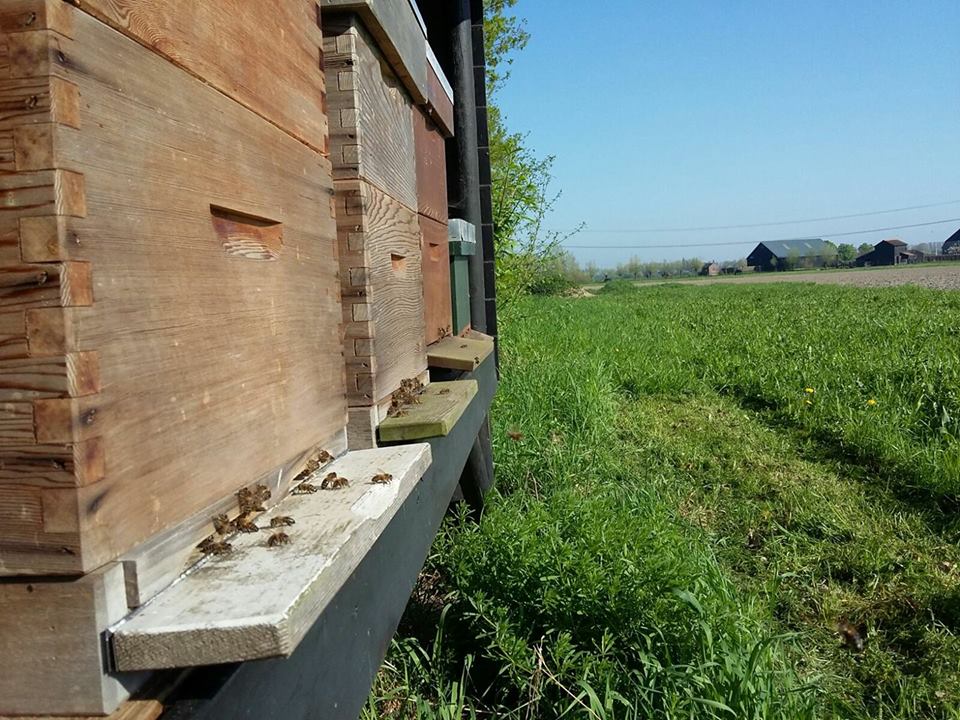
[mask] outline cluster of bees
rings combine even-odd
[[[387,413],[388,417],[401,417],[406,414],[405,407],[414,404],[420,404],[419,396],[423,393],[424,387],[418,378],[409,378],[401,381],[399,389],[394,392],[390,407]]]
[[[236,493],[240,513],[232,521],[226,513],[219,514],[212,519],[215,533],[207,537],[197,547],[206,555],[224,555],[232,551],[232,545],[226,539],[235,533],[255,533],[263,529],[255,523],[256,513],[266,512],[265,503],[271,496],[271,491],[264,485],[257,485],[252,488],[243,488]],[[318,487],[305,481],[317,471],[335,458],[330,453],[324,450],[308,461],[305,469],[293,481],[295,485],[291,493],[295,495],[311,494],[321,490],[336,490],[349,486],[349,480],[333,472],[328,473]],[[295,524],[294,517],[282,515],[271,518],[269,525],[271,533],[266,542],[267,548],[290,544],[291,538],[281,529]],[[370,482],[374,484],[385,484],[391,482],[394,477],[388,473],[382,472],[373,476]]]

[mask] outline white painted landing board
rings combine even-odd
[[[431,464],[431,451],[426,443],[350,452],[322,470],[324,474],[333,470],[350,481],[349,487],[306,495],[291,495],[256,520],[261,532],[232,536],[233,552],[208,558],[112,630],[115,667],[122,671],[185,667],[284,656],[291,654],[409,496]],[[296,524],[282,529],[291,538],[291,544],[268,548],[270,518],[279,515],[293,516]],[[384,472],[394,475],[390,484],[371,484],[371,477]],[[310,481],[319,487],[319,477]]]

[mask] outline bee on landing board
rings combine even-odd
[[[291,494],[296,495],[300,495],[311,494],[316,492],[320,489],[318,487],[309,483],[302,483],[293,489]]]
[[[278,528],[286,526],[290,526],[295,524],[295,520],[289,516],[277,516],[272,518],[270,522],[270,528]]]
[[[282,545],[291,544],[291,539],[285,532],[274,532],[269,538],[267,542],[268,547],[276,547]]]
[[[216,536],[210,536],[202,541],[197,547],[205,554],[210,555],[223,555],[232,551],[232,545],[224,541],[218,540]]]
[[[217,534],[224,535],[231,534],[235,529],[234,521],[230,521],[227,515],[221,513],[213,518],[213,525]]]
[[[242,533],[252,533],[257,532],[261,529],[246,515],[241,515],[235,522],[237,530]]]
[[[349,482],[345,477],[338,476],[336,472],[331,472],[321,482],[320,488],[324,490],[331,490],[340,489],[348,486]]]
[[[388,484],[393,480],[393,476],[388,473],[382,472],[373,476],[370,482],[374,484]]]

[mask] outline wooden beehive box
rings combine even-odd
[[[337,199],[337,223],[344,316],[348,403],[352,407],[382,406],[405,378],[421,376],[426,370],[423,286],[419,227],[413,103],[356,14],[324,15],[324,61],[327,74],[331,140],[330,149]]]
[[[431,344],[452,332],[452,317],[447,222],[448,224],[445,140],[439,129],[419,108],[414,116],[418,205],[421,240],[425,327],[426,344]]]
[[[346,419],[331,166],[325,156],[319,28],[312,3],[156,2],[94,0],[81,6],[120,28],[118,33],[91,14],[59,0],[18,0],[4,4],[0,17],[0,303],[0,574],[78,574],[97,568],[144,540],[262,477],[293,476],[313,451],[339,442]]]

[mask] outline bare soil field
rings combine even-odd
[[[861,268],[846,270],[807,270],[784,272],[752,272],[735,276],[703,277],[680,279],[635,281],[639,287],[672,283],[695,284],[743,284],[787,282],[810,282],[820,284],[846,285],[864,287],[885,287],[912,285],[944,290],[960,290],[960,262],[880,268]],[[598,291],[603,285],[595,283],[582,287],[589,293]]]
[[[904,285],[914,285],[943,290],[960,290],[960,262],[953,265],[922,265],[882,268],[871,268],[844,270],[753,273],[731,277],[705,278],[699,281],[706,283],[811,282],[822,284],[839,284],[866,287],[884,287]]]

